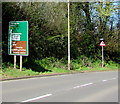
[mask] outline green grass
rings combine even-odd
[[[80,70],[83,71],[107,71],[114,70],[118,70],[118,68],[114,67],[115,68],[103,67],[104,68],[100,67],[96,67],[92,68],[88,67],[84,67]]]
[[[115,65],[107,65],[102,68],[101,66],[93,66],[95,65],[91,66],[87,66],[89,67],[79,65],[78,63],[76,66],[76,69],[74,70],[79,71],[86,71],[84,72],[89,71],[107,71],[114,70],[118,70],[118,65],[117,64]],[[79,66],[79,67],[78,68],[78,66]]]
[[[35,72],[31,70],[26,70],[20,71],[19,69],[7,68],[3,70],[2,75],[3,78],[11,78],[16,77],[14,78],[19,77],[23,77],[28,76],[39,75],[39,73],[37,72]]]
[[[107,70],[105,71],[114,70],[118,70],[118,66],[119,64],[112,61],[109,61],[104,63],[104,67],[102,69],[101,64],[101,60],[95,60],[97,61],[93,60],[95,61],[91,60],[87,60],[83,62],[82,60],[77,61],[79,60],[72,60],[71,64],[72,63],[73,70],[82,71],[103,71]]]
[[[64,69],[53,67],[55,68],[51,68],[49,69],[53,71],[49,72],[50,71],[46,72],[37,72],[33,71],[30,69],[26,69],[22,71],[18,70],[20,69],[7,68],[5,69],[1,72],[2,76],[3,79],[12,78],[23,77],[30,76],[43,75],[47,74],[45,75],[50,74],[57,73],[61,73],[72,72]]]
[[[50,69],[53,71],[51,72],[56,73],[61,73],[72,72],[70,71],[65,69],[54,67]]]
[[[93,61],[87,59],[85,62],[85,60],[83,61],[78,59],[74,60],[71,61],[71,70],[67,70],[67,61],[59,60],[52,57],[51,58],[47,58],[40,60],[36,60],[32,63],[27,65],[31,66],[29,67],[31,68],[23,68],[23,71],[21,71],[18,69],[19,67],[17,66],[17,69],[15,69],[13,68],[13,64],[9,63],[5,63],[3,64],[3,68],[1,72],[0,70],[0,76],[2,73],[2,77],[3,79],[10,78],[14,78],[21,77],[32,76],[49,74],[60,73],[77,72],[81,72],[98,71],[105,71],[114,70],[118,70],[118,65],[120,65],[112,61],[107,62],[107,64],[105,61],[105,67],[102,68],[100,62],[101,64],[101,60]]]

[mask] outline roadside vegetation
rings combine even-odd
[[[79,59],[75,60],[72,60],[71,63],[71,70],[67,70],[67,61],[65,62],[62,61],[64,60],[59,60],[52,57],[48,58],[47,58],[40,60],[36,60],[35,63],[32,64],[32,62],[30,67],[27,66],[27,63],[25,63],[26,67],[23,68],[21,72],[19,69],[19,66],[17,66],[17,69],[15,69],[13,68],[13,64],[9,63],[5,63],[3,64],[3,68],[2,73],[1,71],[2,77],[3,79],[12,78],[24,77],[33,76],[48,75],[52,74],[67,73],[84,72],[101,71],[113,71],[118,70],[118,64],[112,61],[107,62],[107,64],[105,61],[105,65],[102,69],[101,64],[101,60],[95,61],[94,62],[89,60],[84,61]]]
[[[46,74],[76,72],[96,71],[113,70],[117,70],[120,63],[120,51],[118,48],[118,44],[120,41],[118,34],[120,34],[119,25],[120,27],[120,21],[119,2],[70,2],[70,32],[71,66],[71,70],[67,70],[68,66],[68,36],[68,19],[67,2],[8,2],[3,2],[2,5],[2,57],[0,57],[0,60],[2,60],[2,68],[1,73],[3,78],[8,78],[26,76],[33,76],[37,75]],[[10,21],[28,21],[29,25],[29,56],[23,56],[23,71],[19,72],[19,56],[17,56],[17,69],[13,69],[13,56],[8,55],[8,30]],[[105,38],[106,47],[104,47],[104,68],[101,68],[101,55],[100,38]]]

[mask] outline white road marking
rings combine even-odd
[[[48,94],[34,98],[23,101],[21,102],[29,102],[40,99],[53,95],[51,94]]]
[[[79,86],[72,87],[74,88],[78,88],[87,86],[92,84],[94,83],[86,83],[88,84],[84,84]]]
[[[92,84],[94,83],[89,83],[85,84],[78,86],[73,87],[74,89],[87,86]],[[113,78],[106,80],[102,80],[102,82],[106,82],[107,81],[116,79],[117,78]]]
[[[113,79],[109,79],[112,80],[117,79],[115,78],[111,78]]]
[[[75,88],[79,88],[81,86],[74,86],[76,87],[72,87]]]
[[[109,81],[107,80],[101,80],[104,82]]]
[[[93,84],[94,83],[89,83],[87,84],[81,85],[80,87],[88,86],[89,85]]]
[[[102,82],[104,82],[116,79],[117,78],[110,78],[112,79],[102,80]]]

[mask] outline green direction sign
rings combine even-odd
[[[8,54],[11,55],[17,55],[28,56],[28,21],[11,21],[9,22],[9,26],[8,41]]]

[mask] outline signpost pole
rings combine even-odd
[[[104,48],[103,47],[107,46],[106,45],[103,40],[105,39],[101,38],[100,41],[101,41],[100,46],[102,47],[102,69],[104,66]]]
[[[104,66],[104,49],[102,45],[102,69]]]
[[[16,55],[14,55],[14,69],[16,69]]]
[[[20,71],[22,71],[22,56],[20,56]]]

